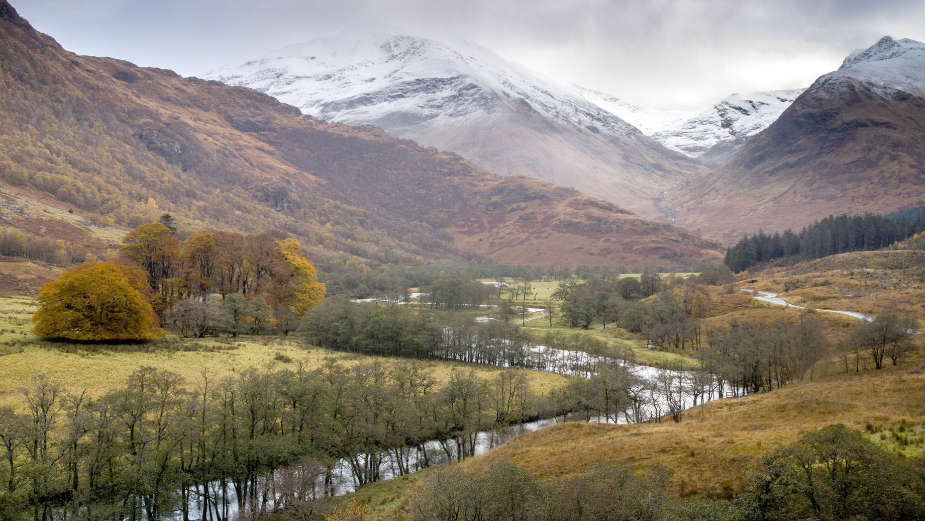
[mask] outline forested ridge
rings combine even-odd
[[[747,235],[734,246],[726,251],[725,264],[737,272],[757,264],[778,259],[807,260],[852,251],[880,249],[907,238],[925,229],[925,207],[915,207],[883,215],[867,214],[860,216],[830,216],[808,226],[796,234],[789,230],[771,235],[761,232],[751,236]]]

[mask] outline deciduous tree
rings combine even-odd
[[[34,317],[34,332],[39,335],[85,341],[110,340],[145,340],[159,337],[163,333],[157,326],[158,322],[150,304],[137,286],[140,282],[130,269],[112,262],[91,262],[68,270],[56,281],[47,283],[41,290],[38,298],[40,306]]]

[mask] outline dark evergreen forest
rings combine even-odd
[[[772,235],[762,232],[751,236],[747,235],[726,252],[725,263],[731,270],[738,272],[757,264],[774,260],[807,260],[850,251],[873,250],[883,248],[897,241],[905,239],[925,229],[925,206],[905,209],[885,215],[866,214],[862,216],[830,216],[806,227],[797,235],[790,230]]]

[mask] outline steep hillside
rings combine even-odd
[[[254,90],[178,76],[171,71],[143,68],[115,59],[79,56],[62,49],[52,38],[34,31],[5,0],[0,4],[0,190],[30,201],[21,210],[0,212],[2,224],[72,240],[76,231],[50,223],[66,222],[76,230],[124,229],[170,211],[185,229],[209,226],[252,232],[277,229],[299,236],[317,262],[340,262],[352,257],[390,261],[479,258],[529,264],[677,265],[719,258],[714,244],[666,225],[646,221],[611,204],[584,197],[575,191],[521,178],[500,179],[474,167],[458,156],[393,138],[378,129],[321,122]],[[40,199],[42,210],[31,204]]]
[[[925,46],[920,42],[885,37],[869,49],[856,52],[847,58],[839,70],[823,76],[793,102],[771,126],[754,137],[723,166],[710,175],[697,180],[673,194],[672,200],[679,213],[678,225],[732,242],[748,231],[795,229],[831,214],[874,212],[882,213],[920,204],[925,195]]]
[[[251,87],[300,108],[304,113],[330,121],[379,126],[394,135],[455,152],[498,175],[524,175],[574,188],[650,217],[662,216],[654,201],[665,189],[703,169],[694,161],[666,149],[629,124],[571,90],[507,62],[483,48],[468,44],[447,45],[441,42],[408,36],[367,36],[343,35],[292,46],[269,56],[210,74],[210,78],[233,85]]]

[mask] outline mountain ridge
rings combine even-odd
[[[925,72],[918,61],[918,56],[925,58],[925,44],[908,40],[904,41],[905,52],[885,58],[876,49],[884,43],[891,47],[892,38],[885,37],[865,51],[855,52],[850,56],[881,56],[873,67],[857,65],[871,61],[846,59],[847,66],[821,76],[789,106],[773,124],[753,137],[722,166],[708,176],[692,181],[671,195],[671,203],[678,211],[678,223],[689,229],[733,242],[746,233],[799,228],[829,214],[858,213],[884,213],[920,204],[925,194]],[[914,71],[913,82],[910,86],[908,71]]]
[[[352,259],[385,262],[423,262],[441,260],[491,260],[521,264],[684,265],[718,259],[716,244],[666,225],[645,220],[610,203],[598,201],[568,189],[518,177],[499,178],[477,168],[456,155],[395,138],[378,129],[323,122],[253,90],[194,78],[183,78],[171,71],[137,67],[126,61],[77,55],[66,51],[51,38],[36,31],[4,0],[0,0],[0,61],[5,65],[0,71],[0,189],[30,205],[0,208],[0,223],[68,241],[71,228],[56,225],[62,218],[88,234],[95,229],[130,227],[170,212],[183,229],[220,228],[252,233],[277,230],[299,237],[317,263],[344,263]]]
[[[293,45],[263,58],[206,75],[229,84],[254,88],[300,108],[303,112],[327,120],[379,126],[394,135],[452,151],[499,175],[525,175],[585,191],[652,218],[663,215],[653,200],[680,180],[705,171],[696,161],[666,149],[623,120],[569,89],[506,61],[477,46],[450,46],[438,41],[402,35],[360,37],[348,35]]]

